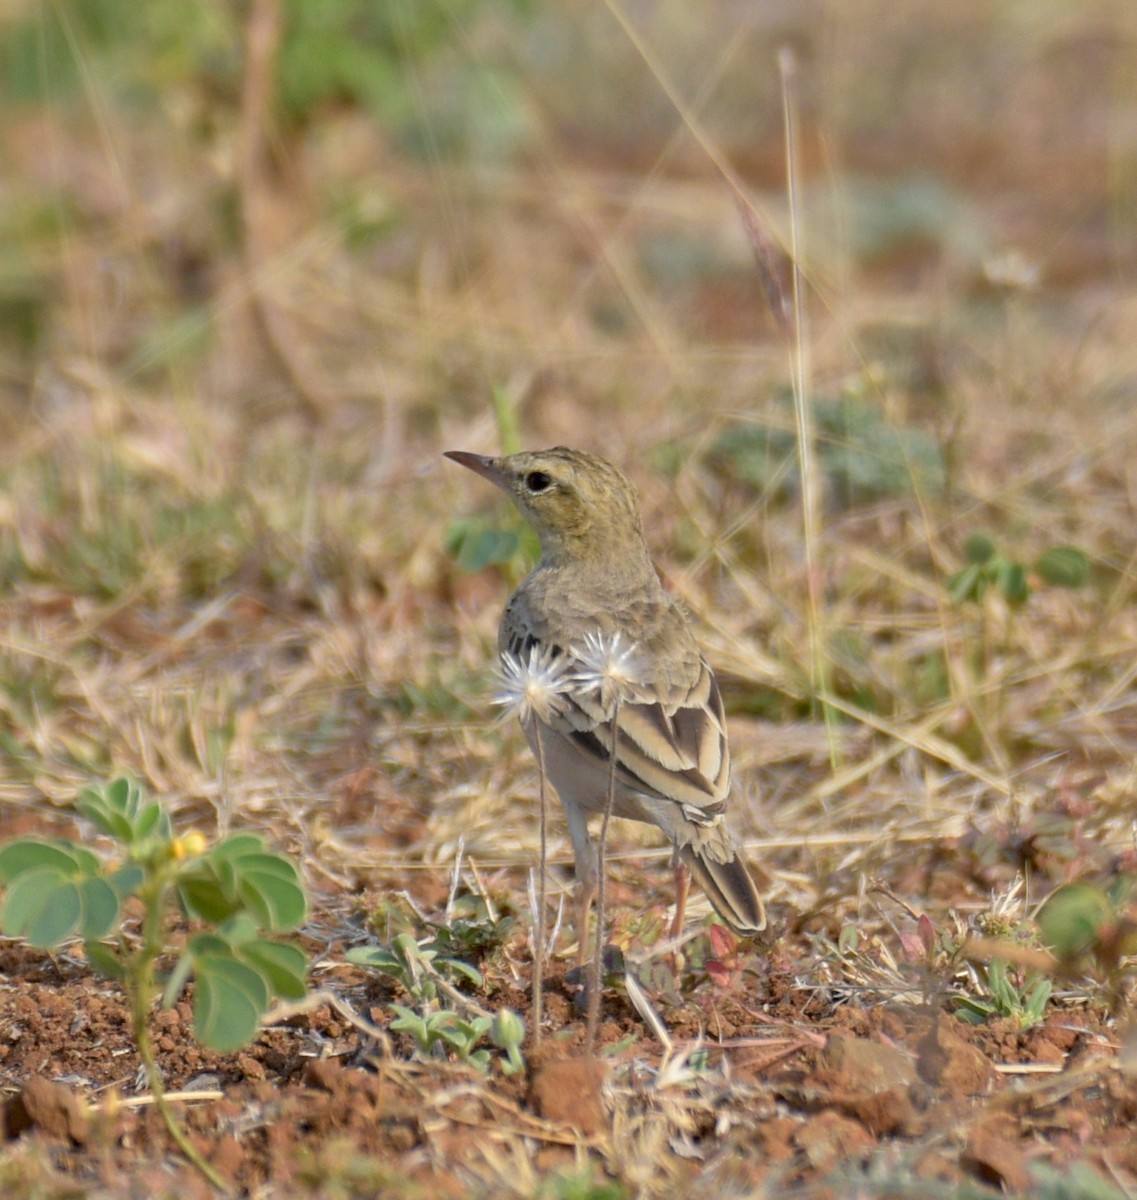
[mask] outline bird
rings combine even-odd
[[[574,851],[580,955],[583,960],[588,918],[598,882],[598,852],[588,828],[588,817],[606,812],[615,753],[611,814],[657,826],[673,846],[677,903],[670,933],[674,939],[681,931],[690,876],[701,886],[721,920],[739,936],[754,936],[767,928],[765,905],[724,817],[732,780],[724,708],[714,673],[698,647],[682,607],[664,588],[648,549],[636,490],[626,475],[606,459],[586,451],[558,446],[495,457],[450,450],[444,456],[480,475],[506,493],[540,538],[540,559],[507,602],[500,622],[498,644],[503,663],[522,668],[542,664],[553,683],[553,702],[535,706],[522,721],[529,742],[561,802]],[[621,685],[604,695],[606,681]]]

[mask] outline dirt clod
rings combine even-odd
[[[915,1080],[915,1071],[911,1058],[900,1050],[873,1040],[837,1035],[830,1037],[819,1058],[815,1081],[829,1103],[861,1121],[871,1131],[879,1135],[891,1134],[911,1124],[916,1116],[907,1092]]]
[[[68,1140],[76,1144],[82,1144],[87,1140],[88,1128],[87,1118],[76,1095],[66,1086],[37,1077],[26,1081],[18,1094],[4,1106],[4,1129],[9,1138],[17,1137],[29,1129],[36,1128],[51,1137]]]
[[[961,1160],[964,1166],[975,1174],[981,1181],[1000,1187],[1013,1194],[1027,1194],[1031,1185],[1031,1179],[1025,1155],[1016,1143],[994,1131],[979,1129],[972,1134]]]
[[[951,1016],[942,1013],[918,1045],[917,1069],[924,1080],[948,1091],[958,1098],[981,1094],[989,1088],[995,1073],[990,1063],[978,1048],[963,1039],[954,1027],[959,1023]]]
[[[875,1140],[861,1123],[833,1111],[825,1111],[809,1119],[797,1133],[794,1142],[801,1149],[810,1165],[820,1171],[826,1170],[840,1162],[861,1157],[869,1153],[875,1144]]]
[[[587,1136],[595,1135],[604,1127],[605,1117],[601,1093],[605,1077],[604,1065],[597,1060],[581,1058],[547,1062],[535,1070],[531,1084],[530,1097],[538,1113],[546,1119],[572,1126]]]

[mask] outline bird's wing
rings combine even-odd
[[[700,658],[698,674],[693,684],[662,700],[652,700],[643,694],[619,705],[617,712],[617,778],[623,786],[680,804],[689,820],[708,823],[723,813],[731,774],[722,698],[709,665]],[[572,694],[562,730],[583,751],[607,770],[612,742],[611,720],[594,694]]]

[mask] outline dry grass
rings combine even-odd
[[[762,110],[760,143],[739,132],[730,87],[789,38],[799,43],[809,240],[811,359],[818,398],[846,397],[875,417],[866,442],[819,427],[817,453],[824,493],[811,553],[832,692],[817,696],[795,452],[778,437],[794,428],[785,340],[767,307],[728,185],[665,103],[632,167],[612,113],[580,155],[566,72],[551,72],[527,156],[483,169],[401,159],[358,111],[331,112],[283,147],[293,187],[254,178],[263,258],[251,266],[223,226],[239,112],[219,110],[212,140],[194,140],[177,114],[123,111],[110,78],[87,77],[82,100],[18,114],[3,134],[9,230],[32,204],[80,207],[45,236],[22,233],[45,298],[39,341],[4,343],[0,461],[0,810],[8,822],[50,824],[89,780],[124,771],[143,780],[189,822],[263,827],[300,859],[333,927],[358,887],[408,889],[431,912],[444,902],[456,854],[520,908],[537,845],[535,771],[518,731],[493,725],[487,698],[499,605],[522,562],[464,575],[443,548],[459,517],[510,518],[439,459],[442,449],[494,450],[491,388],[504,389],[526,444],[575,443],[611,455],[640,485],[652,543],[668,582],[690,607],[726,687],[736,756],[735,824],[768,878],[771,907],[806,987],[831,988],[833,962],[807,939],[852,925],[894,947],[888,923],[905,918],[869,890],[880,878],[928,911],[975,911],[1025,867],[1045,887],[1133,852],[1137,746],[1137,563],[1135,559],[1137,231],[1129,204],[1137,147],[1122,121],[1137,72],[1137,24],[1127,8],[1094,5],[1049,24],[976,6],[902,5],[943,55],[921,60],[889,7],[870,2],[861,16],[792,17],[790,29],[722,28],[702,75],[661,13],[645,30],[670,85],[701,97],[698,132],[723,159],[743,163],[764,220],[785,240],[777,122]],[[676,1148],[720,1121],[748,1127],[773,1111],[768,1091],[716,1070],[687,1070],[687,1051],[622,1067],[610,1139],[576,1142],[579,1165],[602,1164],[630,1195],[668,1195]],[[1067,592],[1035,580],[1027,604],[951,605],[945,585],[976,530],[1025,564],[1059,542],[1080,548],[1092,566],[1089,585]],[[864,251],[853,192],[859,172],[936,171],[957,208],[918,236],[893,229],[881,253]],[[468,1170],[471,1188],[535,1195],[543,1176],[528,1147],[562,1135],[518,1109]],[[663,885],[662,851],[634,830],[613,828],[614,877]],[[898,431],[900,483],[849,482],[842,454],[886,453],[885,431]],[[750,1195],[741,1131],[701,1168],[708,1187]],[[333,195],[371,203],[390,221],[379,236],[355,244],[335,213]],[[722,448],[748,431],[768,435],[766,482],[754,482]],[[608,26],[623,85],[636,96],[659,96],[637,53]],[[1037,288],[993,284],[991,263],[1011,249],[1039,268]],[[936,486],[903,461],[918,430],[943,456]],[[565,887],[571,855],[559,818],[550,825],[550,864]],[[983,229],[977,253],[958,251],[956,223]],[[905,78],[892,112],[877,93],[890,71]],[[266,308],[286,335],[271,353],[260,332]],[[837,713],[833,758],[820,715],[823,700]],[[844,202],[839,221],[826,227],[820,193]],[[541,78],[518,49],[515,64],[537,95]],[[856,985],[884,995],[895,981],[865,975]],[[1046,83],[1055,61],[1082,90]],[[770,1054],[807,1034],[772,1030]],[[988,88],[986,116],[965,95],[972,84]],[[915,103],[921,87],[949,97],[939,107]],[[987,46],[973,73],[961,56]]]

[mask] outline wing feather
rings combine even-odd
[[[723,812],[729,787],[730,765],[722,700],[714,676],[706,662],[700,659],[698,679],[677,700],[626,702],[620,706],[617,739],[617,777],[622,785],[681,804],[692,817],[701,812],[709,821]],[[611,734],[608,720],[595,697],[573,695],[565,719],[570,728],[566,731],[577,747],[607,769]]]

